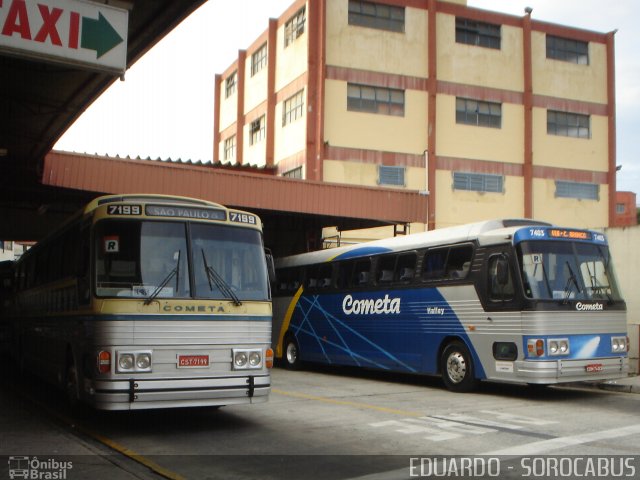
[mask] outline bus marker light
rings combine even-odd
[[[97,356],[97,364],[98,372],[103,374],[105,373],[109,373],[111,369],[111,355],[109,351],[100,351]]]
[[[267,368],[272,368],[273,366],[274,358],[274,354],[273,350],[270,348],[266,350],[265,357],[265,364]]]

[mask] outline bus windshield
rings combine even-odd
[[[530,298],[548,300],[602,300],[611,302],[621,300],[614,276],[609,251],[606,246],[587,243],[558,241],[523,241],[517,248],[525,293]]]
[[[269,300],[269,294],[265,258],[260,234],[257,230],[219,225],[193,223],[188,226],[183,222],[105,220],[96,224],[95,230],[96,272],[96,294],[100,297],[126,297],[150,300],[166,298],[200,298],[230,300],[237,304],[243,300]]]

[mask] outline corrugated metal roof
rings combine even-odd
[[[250,210],[255,209],[349,218],[368,219],[392,223],[425,222],[427,217],[427,198],[414,191],[335,184],[277,177],[229,167],[188,161],[160,161],[88,155],[55,151],[45,157],[42,182],[47,185],[105,193],[157,193],[196,197]]]

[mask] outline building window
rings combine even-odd
[[[599,185],[597,184],[562,181],[555,181],[556,189],[555,196],[562,198],[586,199],[593,200],[599,200]]]
[[[462,190],[484,192],[503,193],[504,183],[504,177],[500,175],[459,172],[458,172],[453,172],[453,190]]]
[[[465,44],[497,49],[501,49],[501,26],[463,18],[456,17],[456,42]]]
[[[577,138],[590,138],[590,117],[586,115],[547,110],[547,132],[548,134],[572,137]]]
[[[394,6],[359,0],[349,0],[349,8],[348,21],[349,25],[354,25],[403,33],[405,29],[405,11],[404,7]]]
[[[236,136],[234,135],[224,140],[224,159],[227,160],[235,158],[236,150]]]
[[[401,186],[405,186],[405,167],[391,166],[387,166],[379,165],[378,171],[379,175],[378,182],[381,185]]]
[[[304,33],[305,28],[306,14],[306,10],[304,6],[289,20],[285,23],[284,40],[285,48],[292,43]]]
[[[263,114],[261,117],[254,121],[250,125],[250,132],[249,140],[251,146],[261,141],[265,138],[265,117]]]
[[[404,91],[393,89],[354,84],[348,84],[348,95],[347,110],[352,111],[364,112],[399,116],[404,116]]]
[[[253,76],[267,66],[267,45],[266,43],[256,51],[256,52],[252,54],[251,63],[251,75]]]
[[[546,35],[546,58],[559,60],[582,65],[589,65],[588,47],[588,43],[582,41],[563,38],[550,35]]]
[[[621,214],[625,214],[626,211],[625,204],[621,203],[617,203],[616,206],[616,214],[623,215]]]
[[[462,124],[496,128],[501,128],[501,104],[464,98],[456,98],[456,123]]]
[[[303,170],[302,166],[293,169],[286,172],[282,174],[283,177],[299,179],[303,178],[302,174]]]
[[[284,101],[283,110],[282,125],[284,126],[302,117],[304,109],[304,90],[301,90],[295,94],[291,97]]]
[[[225,84],[225,98],[228,98],[236,92],[237,76],[237,72],[234,72],[226,79]]]

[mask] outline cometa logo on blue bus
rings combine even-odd
[[[575,305],[576,310],[581,311],[601,311],[604,309],[604,305],[601,303],[596,303],[590,304],[579,302]]]
[[[343,311],[346,315],[363,315],[372,314],[376,315],[383,314],[400,314],[400,298],[390,298],[387,293],[384,298],[354,300],[352,296],[348,295],[344,297],[342,305]]]

